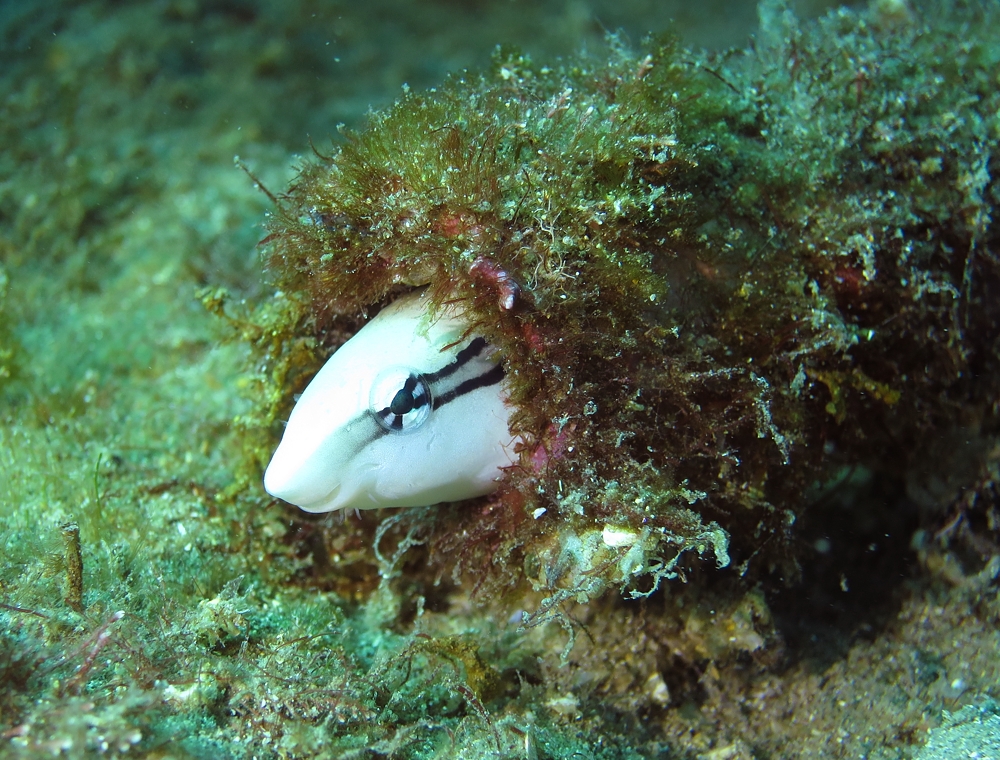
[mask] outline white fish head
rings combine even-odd
[[[268,493],[310,512],[387,507],[421,506],[476,497],[495,491],[503,468],[517,461],[512,449],[517,440],[509,434],[510,409],[505,402],[503,366],[483,338],[466,334],[469,325],[458,312],[442,310],[432,318],[425,291],[399,298],[383,310],[334,353],[305,389],[292,411],[280,443],[266,471],[263,484]]]

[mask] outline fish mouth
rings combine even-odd
[[[306,512],[315,514],[329,512],[341,508],[341,505],[330,505],[335,501],[341,490],[342,484],[338,484],[324,496],[305,504],[301,503],[295,504],[298,508]]]
[[[342,482],[337,482],[324,492],[321,490],[324,484],[309,483],[308,473],[301,468],[288,468],[287,457],[281,457],[281,446],[264,473],[263,483],[265,490],[271,495],[310,513],[327,512],[339,508],[340,504],[332,504],[338,497],[342,487]]]

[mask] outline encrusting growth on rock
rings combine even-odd
[[[949,37],[923,33],[924,22],[909,15],[841,13],[803,29],[779,5],[764,10],[757,56],[696,57],[662,36],[633,51],[612,39],[607,60],[585,58],[545,67],[512,50],[499,49],[487,74],[457,74],[435,91],[409,92],[326,155],[307,161],[270,220],[269,273],[279,294],[258,309],[256,344],[267,368],[257,459],[273,444],[273,427],[320,362],[381,307],[414,288],[426,287],[437,308],[459,304],[474,331],[500,350],[506,369],[519,461],[506,470],[500,491],[466,507],[420,516],[432,563],[490,569],[485,586],[523,578],[548,593],[547,603],[590,597],[612,584],[636,596],[683,572],[693,549],[752,573],[776,567],[795,575],[790,528],[816,488],[835,481],[846,466],[902,480],[926,466],[942,433],[963,428],[994,436],[997,425],[999,299],[991,162],[997,159],[997,50],[972,32],[956,52]],[[970,29],[988,28],[995,13],[969,8]]]

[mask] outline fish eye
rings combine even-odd
[[[369,410],[381,427],[390,432],[403,432],[416,429],[426,421],[432,409],[432,399],[429,385],[422,375],[415,370],[404,367],[392,367],[384,370],[378,375],[372,385],[370,396]]]

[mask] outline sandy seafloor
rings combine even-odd
[[[697,5],[639,0],[608,1],[256,2],[249,0],[176,0],[30,3],[0,2],[0,536],[0,756],[143,755],[159,757],[346,756],[352,730],[355,757],[424,756],[389,729],[365,734],[371,715],[329,702],[342,728],[336,752],[324,740],[320,707],[290,704],[297,664],[275,650],[267,663],[248,659],[246,629],[277,631],[283,609],[308,633],[356,616],[357,649],[378,648],[380,625],[388,642],[393,613],[341,604],[332,591],[295,588],[296,557],[275,554],[290,514],[260,491],[220,502],[238,452],[229,423],[248,403],[239,384],[246,352],[195,296],[202,287],[221,286],[251,303],[265,288],[258,248],[268,200],[233,163],[237,154],[268,187],[281,190],[294,175],[296,157],[336,139],[337,125],[361,126],[366,110],[390,104],[402,86],[430,87],[454,70],[487,65],[495,45],[509,42],[542,59],[600,46],[606,30],[623,29],[632,40],[670,25],[689,46],[742,46],[757,24],[754,4],[713,0]],[[983,698],[1000,693],[1000,608],[988,577],[955,580],[941,562],[920,564],[912,551],[904,580],[875,601],[878,614],[816,633],[788,635],[784,650],[736,686],[706,678],[699,701],[671,702],[652,653],[620,631],[599,629],[578,648],[608,647],[606,671],[569,677],[558,666],[558,644],[541,672],[551,675],[520,703],[544,729],[522,741],[524,757],[627,757],[627,726],[612,751],[587,715],[601,700],[582,705],[572,689],[603,678],[608,710],[633,714],[637,750],[656,745],[661,757],[910,757],[950,710],[982,733],[961,751],[940,728],[932,740],[942,757],[985,757],[995,719]],[[428,630],[464,634],[489,620],[457,597],[428,611]],[[83,550],[83,609],[71,610],[63,523],[78,522]],[[206,662],[228,660],[281,674],[281,686],[219,666],[206,686]],[[469,757],[480,744],[467,734],[478,716],[469,708],[451,726]],[[144,614],[159,625],[148,655],[141,651],[150,628],[127,625]],[[161,668],[173,646],[178,664],[200,663],[195,673]],[[485,719],[482,756],[498,756]],[[241,576],[249,586],[226,595],[226,583]],[[615,685],[642,698],[616,699]],[[805,17],[822,10],[814,4],[797,9]],[[378,656],[358,659],[377,671]]]

